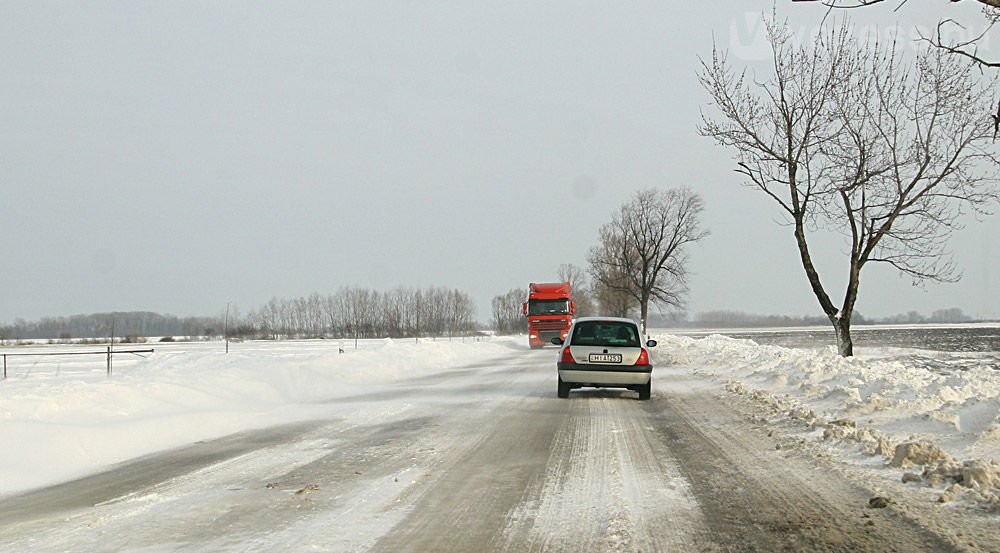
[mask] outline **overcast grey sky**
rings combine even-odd
[[[344,284],[386,289],[400,285],[453,287],[471,293],[485,322],[491,297],[532,281],[552,280],[562,262],[586,266],[586,254],[612,212],[639,188],[689,185],[706,199],[705,224],[713,234],[692,251],[691,313],[724,308],[756,313],[820,314],[797,261],[790,229],[777,225],[776,207],[741,183],[728,153],[696,133],[700,110],[709,101],[697,82],[698,56],[709,57],[713,42],[757,68],[764,53],[759,13],[771,10],[772,1],[704,2],[386,2],[368,0],[253,4],[234,2],[0,2],[0,291],[0,322],[113,310],[148,310],[181,315],[213,315],[231,301],[247,312],[272,298],[332,292]],[[866,271],[858,305],[861,314],[878,316],[959,306],[971,315],[1000,316],[1000,222],[996,215],[953,236],[952,249],[966,276],[959,284],[914,288],[890,271]],[[953,6],[941,4],[853,12],[856,22],[882,32],[959,16],[981,29],[983,23],[971,1]],[[779,15],[789,16],[802,37],[815,30],[824,13],[816,5],[777,0]],[[833,283],[841,271],[842,248],[832,242],[821,262]]]

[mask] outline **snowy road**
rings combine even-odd
[[[146,553],[176,551],[415,551],[639,551],[704,552],[729,551],[951,551],[953,547],[893,509],[869,509],[870,493],[817,466],[812,458],[776,446],[766,426],[755,423],[732,398],[680,371],[656,370],[652,401],[635,401],[631,392],[578,390],[567,400],[556,399],[553,351],[513,351],[510,358],[443,370],[335,401],[345,416],[248,432],[134,460],[103,473],[0,501],[0,551],[130,551]]]

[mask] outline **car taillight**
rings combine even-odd
[[[649,358],[647,350],[643,347],[639,356],[635,364],[636,365],[649,365]]]
[[[565,347],[562,351],[561,362],[566,363],[575,363],[575,360],[570,351],[570,347]]]

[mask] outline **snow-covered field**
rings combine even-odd
[[[510,354],[512,347],[525,348],[520,340],[498,338],[487,342],[457,339],[424,339],[420,341],[361,340],[356,350],[353,341],[331,340],[233,343],[227,355],[222,342],[162,343],[116,346],[116,349],[155,349],[147,358],[127,355],[115,356],[113,376],[107,377],[104,356],[8,357],[8,379],[0,381],[0,481],[0,497],[77,477],[134,457],[250,429],[321,418],[379,417],[367,409],[402,409],[390,402],[338,404],[335,399],[374,393],[407,379]],[[105,346],[43,346],[0,348],[0,353],[99,351]]]
[[[0,497],[77,477],[138,456],[250,429],[334,416],[344,418],[378,416],[366,410],[406,409],[402,402],[339,402],[335,400],[388,391],[404,380],[511,355],[512,350],[526,349],[523,338],[493,338],[482,340],[363,341],[357,350],[352,342],[320,341],[232,343],[229,355],[219,342],[150,344],[156,351],[146,358],[121,356],[115,360],[115,374],[107,377],[102,356],[8,358],[8,377],[0,386]],[[769,408],[771,423],[799,424],[806,438],[830,447],[845,462],[885,471],[886,478],[906,478],[939,494],[942,499],[997,509],[1000,484],[1000,373],[994,353],[951,353],[899,348],[860,349],[855,359],[841,359],[831,348],[793,349],[712,335],[700,338],[661,334],[653,356],[656,366],[686,372]],[[654,374],[654,395],[669,393],[671,382]],[[88,346],[34,346],[31,351],[77,351]],[[27,349],[6,347],[1,352],[23,352]]]

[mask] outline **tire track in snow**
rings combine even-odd
[[[527,482],[545,466],[554,429],[561,417],[544,407],[545,401],[534,398],[511,404],[506,415],[463,422],[457,435],[472,435],[470,443],[437,472],[436,479],[412,506],[406,518],[375,544],[373,551],[395,553],[400,552],[495,551],[502,542],[499,537],[505,513],[518,501]]]
[[[698,507],[666,448],[651,429],[650,419],[638,402],[604,391],[572,395],[567,404],[568,411],[553,440],[549,462],[544,472],[528,487],[523,501],[508,516],[506,552],[608,551],[617,552],[698,550],[696,544],[708,541],[702,534],[704,526]]]

